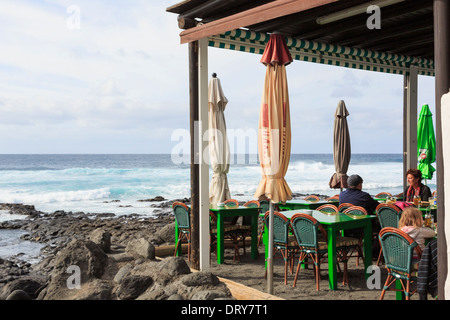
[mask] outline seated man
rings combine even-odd
[[[358,175],[351,175],[347,181],[348,187],[346,191],[340,193],[339,198],[340,204],[344,203],[348,203],[365,208],[369,215],[376,215],[375,211],[379,203],[371,197],[369,193],[362,191],[362,187],[363,179]],[[352,229],[350,230],[345,230],[343,235],[347,236],[360,238],[362,234],[362,229]],[[380,248],[379,241],[375,240],[372,244],[372,254],[374,260],[378,256]],[[372,233],[377,235],[381,228],[378,219],[372,219]]]
[[[344,203],[348,203],[365,208],[369,215],[375,215],[375,210],[379,203],[371,197],[369,193],[362,191],[362,187],[363,179],[358,175],[351,175],[347,181],[348,187],[346,191],[340,193],[339,198],[339,202],[340,204]]]

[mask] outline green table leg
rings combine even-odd
[[[223,217],[221,214],[217,214],[217,262],[218,264],[222,264],[224,260],[224,224]]]
[[[175,246],[177,245],[178,241],[179,232],[178,229],[178,225],[179,224],[175,223]],[[176,252],[176,256],[180,256],[182,252],[181,249],[181,244],[179,248],[178,248]]]
[[[336,290],[337,288],[337,272],[336,265],[337,261],[336,252],[336,232],[337,231],[332,228],[328,230],[327,229],[328,239],[328,264],[329,282],[329,286],[330,290]]]
[[[267,269],[267,265],[268,251],[268,232],[267,225],[265,225],[265,229],[263,235],[263,243],[265,248],[264,253],[265,251],[265,269]]]
[[[365,272],[365,279],[367,280],[371,275],[371,274],[368,269],[372,264],[372,226],[370,220],[363,229],[364,235],[363,242],[364,240],[363,248]]]
[[[256,260],[258,257],[257,238],[258,240],[258,215],[252,215],[251,226],[251,256],[253,260]]]
[[[405,300],[405,294],[402,287],[401,282],[400,280],[396,280],[396,281],[395,285],[397,290],[399,290],[400,291],[396,291],[396,300]]]

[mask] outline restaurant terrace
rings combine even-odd
[[[287,46],[294,60],[379,72],[402,75],[404,79],[403,133],[404,173],[409,168],[417,168],[417,128],[418,106],[417,95],[418,75],[434,76],[436,95],[436,164],[438,203],[438,247],[439,299],[450,298],[450,289],[446,284],[448,277],[448,243],[447,236],[450,232],[450,221],[446,220],[445,208],[450,206],[450,173],[445,171],[445,164],[450,164],[450,110],[449,99],[445,99],[450,87],[450,0],[344,0],[241,0],[237,1],[217,0],[185,0],[168,7],[167,12],[178,15],[178,25],[180,29],[180,42],[189,52],[189,77],[191,137],[194,137],[194,121],[208,122],[208,47],[218,48],[262,55],[272,33],[285,36]],[[198,270],[207,270],[209,266],[209,197],[208,164],[197,161],[192,141],[191,152],[191,185],[192,193],[191,206],[194,217],[192,221],[192,257],[194,265]],[[381,13],[383,28],[376,27]],[[207,142],[201,141],[201,147]]]

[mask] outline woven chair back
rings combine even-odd
[[[288,238],[290,230],[290,224],[289,219],[286,218],[282,213],[275,211],[274,210],[273,221],[274,219],[273,226],[273,235],[274,243],[286,245],[288,244]],[[269,212],[266,212],[264,219],[267,227],[270,227],[269,220],[269,216],[270,216]]]
[[[338,211],[341,212],[342,212],[348,208],[353,206],[353,204],[349,203],[341,203],[338,207]]]
[[[389,197],[393,197],[391,196],[393,195],[387,192],[380,192],[382,193],[377,193],[379,194],[375,195],[375,198],[380,198],[384,199]]]
[[[338,209],[335,205],[329,204],[325,204],[321,206],[320,206],[317,208],[315,210],[328,213],[338,213]]]
[[[380,223],[380,228],[391,227],[398,228],[399,221],[401,216],[402,210],[396,206],[391,204],[381,204],[377,206],[376,211],[377,216]]]
[[[320,200],[318,196],[312,195],[310,195],[306,197],[305,196],[304,200],[310,202],[318,202]]]
[[[343,211],[343,213],[349,215],[354,216],[358,216],[367,215],[367,213],[366,209],[360,206],[351,206]]]
[[[383,251],[386,267],[395,271],[410,274],[412,270],[413,255],[413,251],[416,250],[419,256],[421,255],[421,251],[416,242],[406,233],[396,228],[388,227],[381,229],[379,237]]]
[[[179,229],[188,230],[190,230],[190,225],[191,227],[190,220],[190,211],[188,207],[183,203],[179,202],[175,202],[172,207],[173,207],[173,212]]]
[[[291,217],[291,226],[300,247],[311,248],[317,248],[320,235],[325,236],[322,228],[319,222],[314,218],[309,215],[303,214],[296,214]]]

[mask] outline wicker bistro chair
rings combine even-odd
[[[295,288],[301,264],[308,263],[306,258],[310,257],[315,267],[316,289],[319,290],[320,274],[320,263],[325,257],[328,251],[327,238],[327,234],[320,223],[316,219],[309,215],[303,214],[296,214],[291,217],[290,223],[298,244],[300,253],[293,285]],[[336,246],[338,261],[344,263],[343,280],[344,284],[348,283],[347,264],[347,251],[350,246],[358,244],[358,239],[347,237],[338,237],[336,241]]]
[[[381,293],[380,300],[382,300],[387,290],[398,291],[403,291],[405,295],[406,300],[409,300],[412,295],[417,292],[417,289],[411,291],[411,284],[418,278],[414,275],[416,264],[416,259],[420,259],[422,255],[422,251],[416,242],[406,233],[396,228],[390,227],[386,227],[380,231],[379,236],[383,250],[388,275],[382,291]],[[397,280],[401,283],[402,289],[391,288],[395,284]],[[417,256],[414,258],[414,250]]]
[[[398,228],[399,221],[402,213],[401,209],[395,205],[391,204],[387,204],[381,203],[383,204],[378,205],[376,209],[376,214],[381,228],[390,227]],[[382,247],[377,260],[377,266],[378,266],[382,256]]]
[[[337,194],[335,195],[330,197],[325,200],[331,202],[338,201],[339,201],[339,194]]]
[[[249,216],[245,216],[243,217],[242,218],[242,224],[238,225],[238,229],[234,231],[236,233],[237,237],[237,241],[241,240],[242,241],[243,249],[243,254],[245,257],[246,253],[246,237],[251,235],[251,217]],[[260,204],[258,200],[250,200],[250,201],[245,202],[244,207],[250,207],[259,208]]]
[[[380,198],[385,199],[389,197],[392,197],[392,194],[387,192],[380,192],[382,193],[377,193],[379,194],[375,195],[375,198]]]
[[[360,206],[352,206],[350,207],[345,209],[342,213],[343,213],[349,216],[356,216],[367,215],[367,213],[366,209]]]
[[[223,202],[225,206],[231,207],[232,208],[237,207],[239,206],[239,202],[237,200],[233,199],[229,199]]]
[[[351,204],[352,203],[341,203],[338,207],[338,212],[342,213],[344,210],[355,205]]]
[[[239,207],[239,203],[237,200],[233,199],[228,199],[223,202],[226,208],[235,208]],[[239,218],[240,217],[236,216],[234,217],[225,217],[224,220],[225,224],[232,225],[236,225],[237,222]]]
[[[354,218],[358,216],[364,215],[368,215],[366,209],[360,206],[352,206],[350,207],[345,209],[342,213],[350,217]],[[349,253],[349,258],[352,257],[354,252],[356,252],[357,256],[356,265],[359,266],[359,260],[363,258],[363,235],[361,235],[358,241],[358,245],[353,247],[354,248],[348,248],[351,249]]]
[[[274,211],[273,220],[273,231],[274,257],[277,252],[280,252],[284,260],[285,269],[284,272],[284,284],[287,284],[287,275],[288,263],[291,267],[291,273],[293,273],[293,259],[295,255],[298,250],[298,245],[293,234],[292,235],[289,218],[287,218],[281,213],[277,211]],[[267,226],[269,226],[269,212],[266,212],[264,219]],[[265,279],[267,275],[267,270],[266,268]]]
[[[329,214],[334,214],[338,213],[338,209],[335,205],[331,204],[324,204],[315,209],[315,210],[323,212]]]
[[[176,255],[180,246],[181,246],[183,241],[188,242],[188,261],[190,261],[191,243],[191,231],[190,212],[190,208],[185,204],[181,202],[174,202],[172,206],[175,218],[178,228],[178,240],[175,247],[174,255]]]
[[[260,207],[260,202],[257,200],[249,200],[251,201],[247,201],[244,205],[246,207]]]
[[[313,202],[314,203],[319,201],[320,200],[318,196],[314,195],[310,195],[306,197],[305,196],[304,200],[309,202]]]

